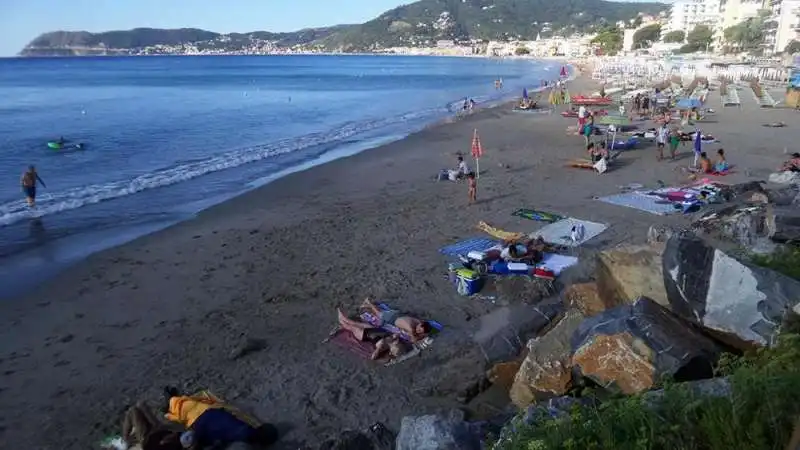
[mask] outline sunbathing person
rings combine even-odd
[[[531,264],[535,264],[541,261],[543,257],[542,254],[546,245],[540,236],[537,240],[527,240],[523,242],[512,243],[504,248],[501,252],[500,256],[504,261],[518,262],[522,262]]]
[[[396,359],[405,354],[409,351],[408,345],[403,341],[399,335],[393,335],[382,339],[375,344],[375,350],[371,356],[372,361],[380,358],[384,353],[388,352],[389,361],[390,360]]]
[[[247,422],[233,412],[227,404],[201,396],[192,396],[180,395],[177,389],[173,387],[169,387],[164,390],[167,403],[167,412],[165,416],[168,420],[178,423],[192,430],[192,444],[204,449],[213,445],[225,445],[240,442],[266,447],[277,441],[278,435],[277,429],[273,425],[265,423],[257,426]]]
[[[783,163],[780,169],[780,171],[800,172],[800,153],[793,153],[791,159]]]
[[[700,156],[700,161],[699,159],[700,167],[700,171],[703,173],[713,173],[711,160],[708,158],[706,153],[701,151]]]
[[[142,401],[127,410],[123,418],[122,427],[122,437],[129,449],[137,446],[142,450],[184,450],[184,443],[192,444],[193,435],[189,432],[181,432],[173,429],[157,419]]]
[[[396,310],[383,310],[373,303],[370,299],[366,299],[361,306],[374,316],[380,320],[382,325],[386,324],[393,325],[402,331],[406,333],[411,342],[415,343],[427,337],[431,330],[430,324],[426,321],[409,316],[401,314],[401,312]]]
[[[716,172],[723,172],[727,171],[730,167],[725,157],[724,149],[721,148],[717,151],[718,159],[714,167]]]

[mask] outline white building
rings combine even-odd
[[[662,36],[667,33],[678,30],[683,31],[688,34],[696,25],[707,25],[713,28],[716,26],[719,19],[719,6],[720,0],[677,0],[671,7],[669,19],[666,25],[662,31]]]
[[[767,24],[767,29],[765,35],[765,53],[781,53],[790,41],[798,39],[798,31],[800,31],[800,0],[767,0],[766,6],[771,12],[770,20]]]
[[[759,10],[764,9],[765,0],[719,0],[719,16],[715,30],[715,37],[716,48],[721,48],[724,38],[724,30],[739,24],[758,15]]]

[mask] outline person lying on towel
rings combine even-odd
[[[800,172],[800,153],[795,152],[791,155],[791,159],[783,163],[780,169],[780,171]]]
[[[540,262],[543,258],[542,253],[545,245],[541,237],[540,237],[535,240],[528,240],[524,242],[510,244],[501,251],[500,257],[505,261],[522,262],[533,264]]]
[[[122,437],[129,449],[136,448],[143,450],[183,450],[185,443],[191,443],[192,437],[191,433],[178,431],[172,429],[164,423],[156,418],[146,404],[140,402],[128,409],[123,417],[122,428]]]
[[[180,395],[177,389],[173,387],[166,387],[165,392],[165,398],[168,404],[165,416],[168,420],[181,424],[192,431],[191,439],[192,445],[202,448],[221,445],[226,446],[235,442],[246,443],[266,447],[277,441],[278,433],[274,426],[269,424],[262,424],[257,427],[245,421],[228,408],[226,404],[206,397]]]
[[[386,324],[394,326],[406,333],[413,344],[424,339],[430,334],[431,328],[430,324],[426,321],[422,320],[406,315],[401,314],[401,312],[396,310],[385,310],[380,308],[376,305],[368,298],[362,303],[362,307],[374,316],[380,319],[382,325]]]

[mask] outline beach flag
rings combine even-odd
[[[479,165],[479,161],[483,154],[483,151],[477,129],[475,129],[473,138],[472,143],[471,153],[476,162],[476,178],[479,178],[479,172],[480,174]]]

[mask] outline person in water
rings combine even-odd
[[[21,186],[27,202],[30,208],[35,207],[35,203],[37,182],[42,184],[46,189],[46,185],[42,179],[41,179],[36,171],[35,166],[31,165],[21,178]]]

